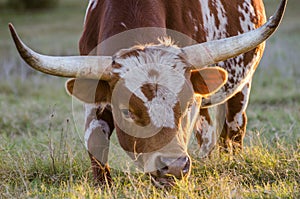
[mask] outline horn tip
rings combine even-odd
[[[15,29],[12,23],[8,23],[8,26],[11,33],[16,31],[15,30]]]
[[[275,27],[275,30],[280,23],[282,19],[285,12],[286,7],[288,0],[281,0],[280,5],[279,5],[277,10],[275,14],[274,15],[270,17],[270,24],[268,26],[269,28],[274,29]]]
[[[13,24],[10,22],[9,21],[8,25],[10,29],[13,28]]]
[[[8,23],[8,26],[12,37],[16,44],[19,43],[18,35],[12,23]]]

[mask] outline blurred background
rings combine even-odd
[[[47,102],[46,98],[53,93],[61,92],[60,96],[66,96],[63,86],[65,79],[58,78],[47,76],[31,70],[20,58],[14,46],[9,34],[7,26],[9,22],[13,23],[25,43],[39,52],[51,55],[78,55],[78,43],[83,27],[84,16],[88,1],[76,0],[0,0],[0,95],[11,96],[20,96],[24,95],[30,97],[30,101],[34,100],[31,95],[35,92],[43,97]],[[300,81],[300,68],[298,62],[300,46],[300,1],[296,0],[289,0],[286,13],[283,21],[277,32],[267,42],[266,50],[262,61],[254,77],[251,101],[249,112],[250,122],[250,128],[257,128],[280,129],[288,122],[285,130],[288,130],[292,122],[299,121]],[[265,0],[265,5],[268,17],[273,14],[280,0]],[[1,102],[1,109],[11,103],[5,98]],[[44,83],[47,89],[50,85],[52,92],[41,92]],[[49,81],[54,82],[48,86]],[[53,100],[61,97],[55,96]],[[270,106],[264,107],[265,103]],[[273,106],[276,110],[271,111]],[[272,121],[269,125],[270,117]],[[68,101],[67,97],[63,99]],[[1,128],[1,122],[0,118],[0,130]]]
[[[66,79],[48,76],[30,69],[20,58],[10,37],[8,29],[8,22],[13,23],[23,41],[33,49],[43,54],[56,55],[79,55],[78,43],[83,27],[83,22],[88,0],[0,0],[0,183],[0,198],[2,193],[7,193],[12,198],[31,191],[39,197],[41,190],[48,190],[39,187],[39,182],[59,183],[71,181],[75,178],[85,179],[86,173],[90,165],[82,140],[83,130],[79,128],[72,114],[74,104],[70,96],[66,94],[64,87]],[[289,0],[286,12],[282,23],[277,32],[267,42],[266,50],[262,61],[254,76],[249,108],[247,110],[249,122],[246,137],[246,150],[252,151],[252,146],[266,147],[275,151],[280,150],[293,153],[296,155],[278,156],[278,159],[294,162],[289,169],[283,169],[283,178],[287,178],[289,171],[298,173],[299,159],[300,133],[300,67],[298,62],[300,55],[300,0]],[[268,18],[273,14],[280,0],[264,0]],[[297,173],[292,180],[296,181],[296,188],[300,182]],[[259,175],[269,173],[269,164],[267,170],[259,171]],[[253,160],[257,160],[257,151],[253,151]],[[118,145],[115,137],[112,144]],[[291,184],[291,193],[294,193],[293,184]],[[266,156],[266,163],[272,159]],[[120,186],[120,193],[123,193],[123,186]],[[230,167],[225,165],[224,172]],[[269,155],[265,150],[261,153]],[[77,120],[83,122],[83,117]],[[217,179],[215,185],[221,181]],[[55,186],[53,193],[57,192]],[[263,164],[258,161],[258,166]],[[214,166],[212,170],[215,176]],[[250,176],[251,182],[254,176]],[[281,188],[277,192],[282,193]],[[294,146],[296,151],[291,150]]]

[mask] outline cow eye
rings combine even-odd
[[[194,104],[191,103],[189,104],[188,105],[188,110],[190,111],[192,109],[192,105]]]
[[[121,111],[124,117],[128,119],[131,119],[132,115],[129,109],[121,109]]]

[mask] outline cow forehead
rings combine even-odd
[[[126,88],[132,93],[143,101],[145,106],[148,110],[148,113],[152,123],[157,127],[164,127],[175,128],[175,120],[173,108],[174,108],[178,101],[178,96],[184,85],[186,80],[185,73],[187,66],[184,61],[179,55],[181,51],[177,48],[173,47],[163,47],[159,46],[157,47],[149,47],[142,50],[138,50],[134,52],[126,53],[132,56],[119,56],[114,60],[119,66],[119,68],[114,69],[113,72],[118,75],[123,81]],[[147,90],[144,85],[155,85],[155,94],[152,98],[147,97]],[[153,88],[151,91],[148,92],[153,92]]]

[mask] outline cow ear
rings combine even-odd
[[[204,68],[199,70],[193,71],[192,70],[191,76],[191,80],[194,90],[194,92],[203,96],[204,97],[208,96],[213,94],[225,84],[228,76],[227,71],[219,67],[210,67],[208,68]]]
[[[108,101],[110,94],[110,89],[109,84],[105,81],[100,80],[84,79],[69,79],[66,83],[66,89],[69,94],[86,103],[97,103],[108,102],[109,100]]]

